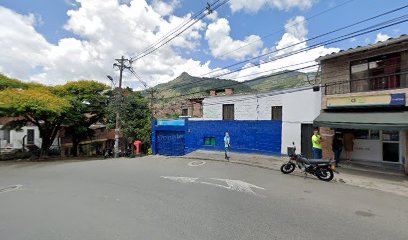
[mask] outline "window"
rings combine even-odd
[[[379,140],[380,138],[380,131],[378,130],[370,130],[370,139],[373,140]]]
[[[281,121],[282,119],[282,106],[272,106],[271,113],[271,120],[276,120]]]
[[[384,130],[382,133],[382,140],[385,141],[399,141],[399,132],[397,131],[388,131]]]
[[[223,104],[223,120],[234,120],[234,104]]]
[[[356,139],[369,139],[369,130],[356,130],[354,133]]]
[[[27,132],[27,144],[32,144],[30,145],[34,144],[34,129],[28,129]]]
[[[188,116],[188,110],[189,109],[186,108],[182,109],[182,114],[180,115],[184,116]]]
[[[8,129],[3,129],[5,130],[0,130],[0,140],[4,140],[8,143],[10,143],[10,130]]]
[[[216,141],[215,137],[205,137],[204,140],[204,145],[213,146],[215,146],[216,145]]]
[[[390,54],[357,61],[351,62],[350,67],[351,82],[350,86],[351,88],[351,92],[358,92],[376,90],[393,89],[401,87],[408,87],[406,86],[401,86],[400,78],[401,66],[401,53],[393,53],[395,54]]]

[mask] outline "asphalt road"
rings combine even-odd
[[[314,179],[280,174],[279,172],[241,165],[219,162],[209,162],[200,166],[189,166],[187,159],[154,158],[132,159],[99,160],[79,162],[65,162],[0,164],[0,239],[9,240],[25,239],[36,240],[79,239],[83,240],[164,239],[207,239],[211,240],[218,239],[358,239],[408,239],[408,199],[398,196],[377,191],[349,186],[338,183],[326,183]],[[8,186],[17,186],[14,188],[3,189]]]

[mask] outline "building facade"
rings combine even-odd
[[[197,150],[224,151],[225,148],[224,141],[225,132],[229,131],[231,138],[231,145],[234,152],[247,153],[259,153],[273,155],[280,154],[281,148],[281,142],[282,122],[277,120],[272,121],[270,120],[257,121],[251,120],[214,120],[192,119],[189,118],[176,120],[161,120],[153,121],[152,126],[152,150],[153,154],[157,154],[171,156],[180,156]]]
[[[322,112],[315,121],[315,125],[320,127],[322,137],[326,140],[323,145],[323,156],[332,159],[331,142],[335,134],[342,136],[346,134],[351,135],[353,140],[348,139],[346,145],[351,146],[351,159],[358,161],[403,169],[408,173],[408,165],[406,160],[408,156],[408,100],[408,36],[401,37],[363,47],[359,47],[324,56],[317,59],[321,66],[322,74]]]
[[[40,149],[42,141],[38,127],[32,125],[28,125],[23,127],[19,130],[2,129],[4,125],[13,120],[15,118],[3,117],[0,120],[0,149],[6,149],[4,148],[13,149],[26,149],[28,145],[29,147],[34,146]]]
[[[286,154],[286,148],[294,143],[304,155],[311,157],[312,153],[311,144],[311,137],[313,133],[313,120],[319,115],[321,107],[321,94],[320,90],[309,87],[305,88],[294,89],[258,94],[212,96],[205,98],[203,102],[203,119],[208,120],[231,120],[240,121],[244,120],[271,121],[280,121],[282,125],[280,147],[282,154]],[[259,132],[259,137],[268,133],[268,128],[264,132]]]

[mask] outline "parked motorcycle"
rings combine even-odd
[[[114,156],[114,154],[112,150],[110,149],[106,149],[104,154],[104,158],[113,158]]]
[[[327,161],[318,159],[308,159],[304,157],[300,154],[296,154],[296,148],[293,142],[293,146],[287,148],[287,153],[289,157],[289,161],[283,164],[280,169],[281,169],[282,173],[287,174],[291,173],[295,170],[296,166],[306,174],[308,173],[313,175],[323,181],[331,181],[334,177],[333,171],[336,171],[335,162],[331,160]]]

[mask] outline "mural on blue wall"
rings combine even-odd
[[[158,120],[152,122],[152,154],[158,154],[168,156],[180,156],[185,154],[185,135],[186,129],[184,120]]]
[[[219,120],[211,121],[206,120],[194,121],[183,120],[183,124],[179,121],[175,122],[165,122],[161,121],[159,126],[155,121],[153,122],[152,145],[153,154],[157,154],[175,156],[182,155],[198,150],[224,151],[224,140],[225,132],[228,131],[231,138],[231,151],[235,152],[250,153],[273,154],[280,154],[281,150],[281,142],[282,122],[269,120],[261,121],[239,121],[235,120],[229,121],[223,121]]]
[[[188,121],[186,125],[187,129],[185,140],[186,153],[188,153],[200,149],[222,151],[224,150],[224,140],[225,132],[228,131],[231,138],[231,150],[236,152],[249,153],[276,154],[280,154],[281,150],[281,144],[282,122],[269,120],[265,121],[239,121],[235,120],[229,121],[212,121],[205,120],[201,121]],[[215,138],[210,144],[206,144],[206,140],[212,139]]]

